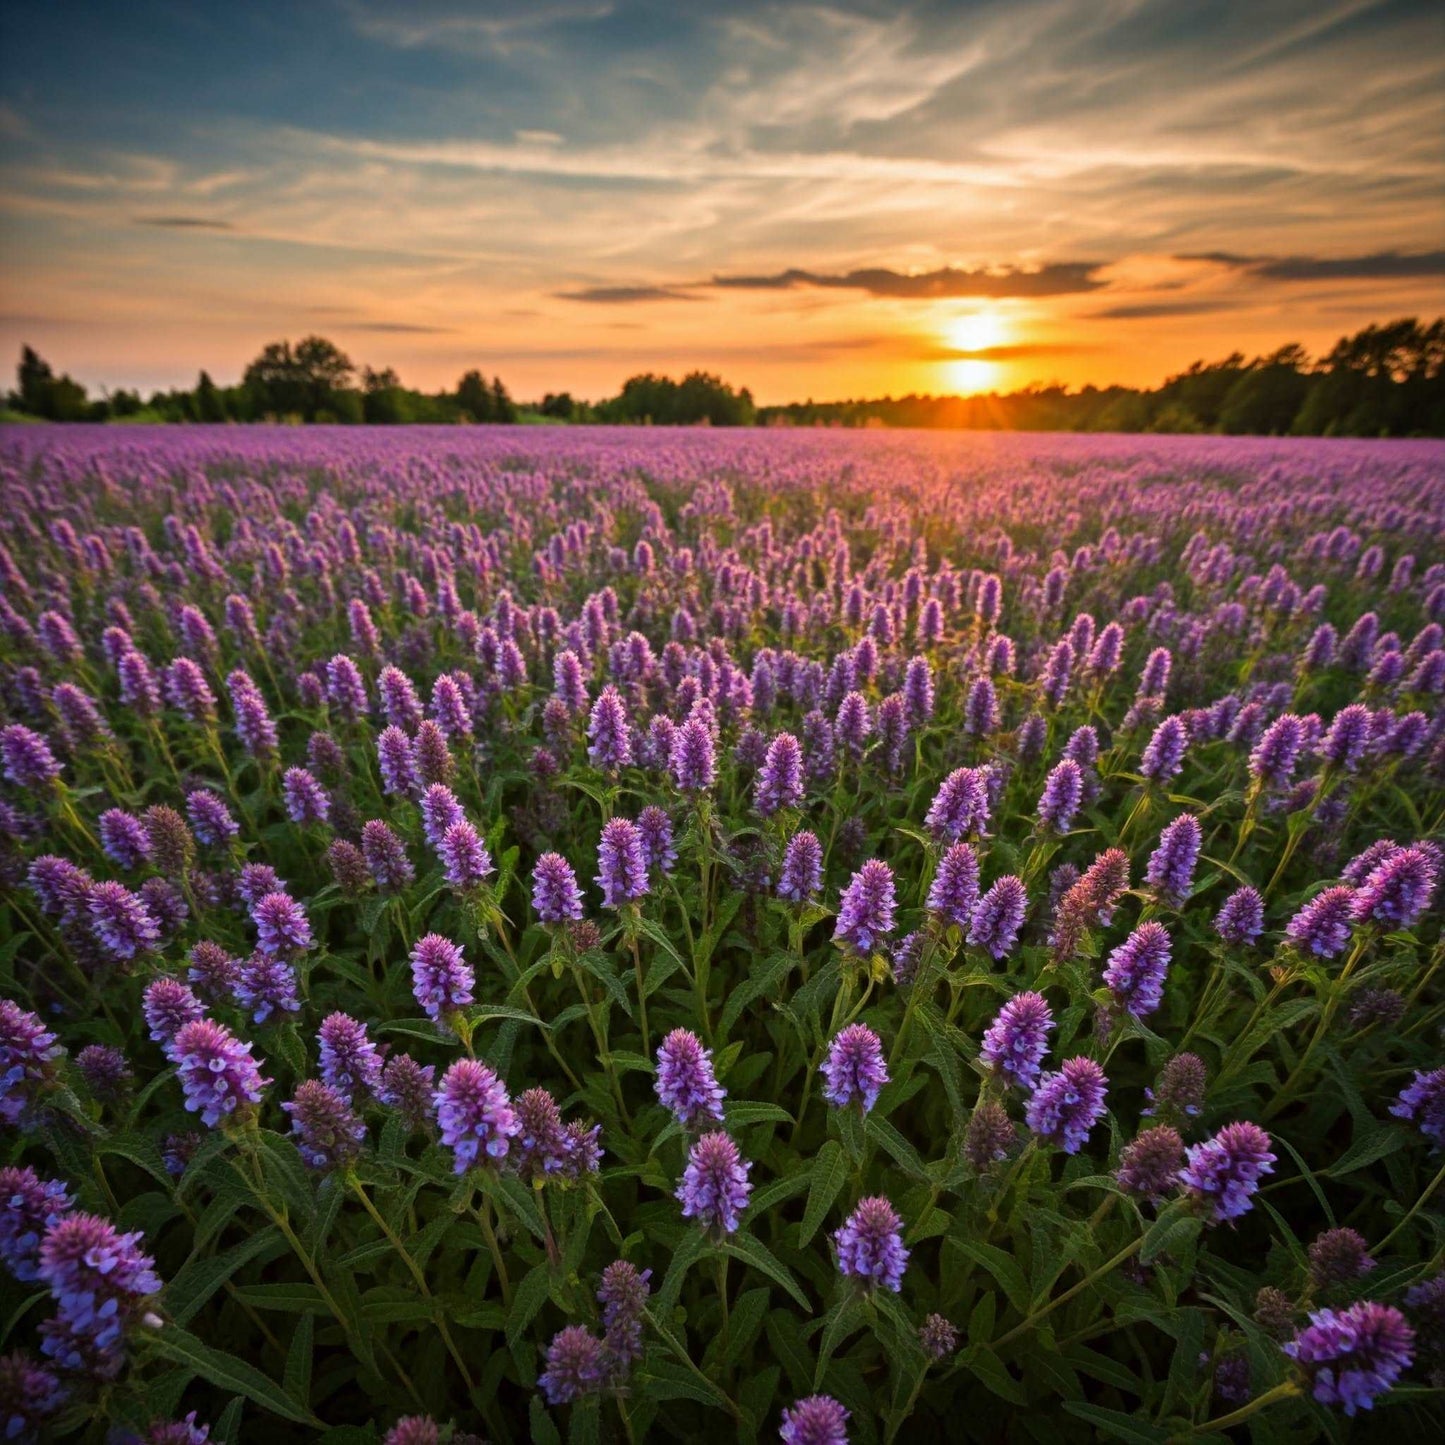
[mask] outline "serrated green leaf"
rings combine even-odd
[[[800,1229],[798,1242],[800,1248],[807,1246],[828,1213],[847,1181],[850,1167],[841,1145],[835,1140],[829,1139],[820,1149],[810,1171],[809,1195]]]
[[[322,1423],[304,1406],[298,1404],[261,1372],[237,1357],[211,1348],[180,1327],[166,1326],[146,1337],[150,1350],[171,1362],[188,1367],[210,1383],[232,1394],[240,1394],[271,1413],[298,1424],[318,1426]]]

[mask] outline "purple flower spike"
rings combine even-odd
[[[419,1004],[432,1019],[440,1021],[473,1003],[474,972],[465,961],[460,946],[439,934],[431,933],[420,938],[412,949],[411,960],[414,994]]]
[[[571,865],[561,855],[549,851],[538,858],[533,874],[533,906],[542,922],[549,924],[558,924],[579,920],[583,917],[583,898]]]
[[[1047,1035],[1055,1026],[1049,1006],[1040,993],[1024,991],[1005,1003],[985,1036],[981,1050],[981,1060],[1007,1083],[1031,1091],[1038,1082],[1042,1061],[1048,1049]]]
[[[716,1080],[711,1060],[711,1053],[696,1035],[686,1029],[675,1029],[664,1038],[658,1049],[655,1087],[658,1098],[684,1128],[693,1128],[702,1120],[721,1122],[724,1116],[722,1102],[726,1092]]]
[[[1351,935],[1351,914],[1355,890],[1343,885],[1325,889],[1296,913],[1286,926],[1286,934],[1301,951],[1326,959],[1336,957],[1349,943]]]
[[[736,1232],[741,1214],[746,1207],[752,1187],[747,1178],[752,1164],[741,1159],[735,1142],[723,1131],[715,1131],[701,1136],[692,1146],[682,1181],[676,1193],[684,1217],[696,1219],[703,1228],[719,1236]]]
[[[834,938],[845,943],[861,954],[866,954],[884,942],[894,926],[896,902],[894,875],[888,864],[873,858],[854,874],[841,898]]]
[[[1090,1058],[1076,1057],[1064,1062],[1060,1070],[1041,1077],[1026,1107],[1026,1122],[1033,1132],[1069,1154],[1077,1154],[1095,1124],[1104,1116],[1107,1080],[1101,1067]]]
[[[271,1081],[261,1076],[257,1062],[250,1056],[251,1045],[240,1042],[223,1026],[205,1018],[187,1023],[174,1038],[170,1052],[185,1095],[185,1107],[192,1112],[199,1112],[207,1127],[237,1120],[261,1101],[263,1086]]]
[[[598,853],[599,873],[595,880],[602,889],[604,907],[616,908],[646,895],[649,889],[647,864],[641,835],[635,823],[624,818],[612,818],[603,828]]]
[[[1263,931],[1264,917],[1264,900],[1255,888],[1246,885],[1233,892],[1222,906],[1214,920],[1215,931],[1223,941],[1236,947],[1248,947],[1255,943]]]
[[[351,1102],[357,1095],[376,1096],[379,1091],[383,1060],[362,1023],[342,1012],[330,1014],[322,1023],[318,1035],[320,1070],[322,1080]]]
[[[444,1076],[434,1098],[442,1143],[454,1151],[454,1172],[460,1175],[481,1163],[501,1159],[507,1155],[511,1139],[520,1132],[521,1127],[504,1085],[492,1069],[474,1059],[462,1059],[453,1063]]]
[[[829,1396],[820,1394],[803,1398],[783,1411],[779,1434],[785,1445],[847,1445],[848,1438],[846,1424],[850,1414],[841,1403]]]
[[[1408,1121],[1417,1122],[1421,1132],[1434,1146],[1432,1152],[1445,1151],[1445,1065],[1430,1072],[1417,1071],[1411,1083],[1406,1086],[1390,1109],[1390,1114]]]
[[[32,791],[41,791],[49,787],[62,771],[62,766],[55,758],[45,738],[23,725],[17,723],[0,728],[0,759],[6,779],[20,787]]]
[[[990,815],[990,808],[986,777],[982,769],[960,768],[951,773],[941,785],[926,817],[926,826],[942,842],[952,843],[968,836],[985,837]]]
[[[1050,831],[1061,834],[1068,832],[1083,796],[1084,777],[1081,765],[1070,759],[1064,759],[1049,772],[1038,806],[1038,814],[1041,824]]]
[[[1158,922],[1149,921],[1142,924],[1121,944],[1113,950],[1102,978],[1117,1002],[1136,1018],[1143,1018],[1157,1010],[1162,1002],[1164,984],[1170,960],[1171,940],[1166,930]]]
[[[1121,1151],[1115,1177],[1121,1188],[1158,1204],[1175,1186],[1185,1158],[1183,1141],[1177,1130],[1167,1125],[1157,1125],[1143,1132]]]
[[[538,1384],[548,1405],[556,1407],[599,1392],[607,1382],[610,1371],[607,1352],[603,1341],[589,1332],[585,1326],[573,1325],[565,1328],[555,1335],[547,1351],[546,1368],[538,1375]]]
[[[53,1373],[39,1366],[33,1357],[20,1350],[0,1358],[0,1435],[9,1440],[37,1440],[43,1438],[43,1427],[58,1413],[70,1395]]]
[[[1180,1175],[1180,1182],[1186,1193],[1204,1207],[1206,1222],[1218,1223],[1238,1218],[1251,1208],[1251,1199],[1262,1176],[1273,1172],[1275,1157],[1270,1151],[1270,1137],[1259,1126],[1247,1121],[1226,1125],[1212,1139],[1188,1149],[1186,1166]]]
[[[1189,814],[1182,814],[1164,828],[1156,848],[1147,864],[1146,879],[1166,901],[1176,906],[1184,902],[1189,894],[1202,843],[1202,831],[1196,818]]]
[[[260,898],[252,907],[252,915],[258,931],[258,947],[263,954],[279,957],[307,950],[312,946],[313,940],[308,920],[302,906],[283,892],[271,892]]]
[[[928,896],[927,905],[929,912],[937,915],[947,923],[962,928],[967,928],[979,899],[980,873],[978,857],[971,845],[966,842],[957,842],[949,847],[940,860]]]
[[[488,850],[473,826],[464,819],[453,823],[446,829],[437,846],[438,855],[443,864],[446,880],[451,887],[463,891],[474,888],[496,871]]]
[[[56,1035],[46,1030],[37,1016],[8,999],[0,999],[0,1120],[13,1126],[23,1123],[40,1094],[55,1081],[56,1062],[66,1051],[56,1043]]]
[[[1377,1398],[1391,1388],[1414,1361],[1414,1332],[1404,1315],[1395,1307],[1372,1301],[1361,1301],[1340,1310],[1325,1309],[1309,1314],[1309,1324],[1281,1348],[1309,1374],[1313,1398],[1323,1404],[1339,1406],[1349,1418],[1361,1409],[1370,1410]]]
[[[254,1023],[263,1023],[274,1013],[300,1012],[295,971],[286,960],[257,953],[241,965],[233,989],[235,1001],[251,1012]]]
[[[152,1040],[168,1050],[175,1037],[186,1024],[204,1016],[204,1008],[189,986],[178,980],[162,976],[154,979],[147,985],[142,997],[142,1013]]]
[[[160,941],[160,930],[157,921],[139,897],[117,882],[105,881],[91,886],[87,903],[92,934],[104,952],[113,959],[126,961],[153,950]]]
[[[817,897],[822,887],[822,850],[817,836],[810,831],[803,830],[793,835],[787,844],[777,890],[779,897],[795,903],[807,902]]]
[[[996,961],[1005,958],[1015,945],[1027,911],[1027,894],[1022,880],[1012,875],[1006,875],[995,883],[976,904],[970,919],[967,941],[988,951]]]
[[[890,1081],[879,1037],[872,1029],[858,1022],[843,1028],[831,1041],[827,1057],[820,1068],[826,1079],[824,1097],[837,1108],[845,1108],[856,1100],[865,1114],[873,1109],[882,1088]]]
[[[40,1244],[48,1228],[70,1211],[74,1202],[61,1181],[43,1180],[28,1166],[0,1167],[0,1260],[17,1281],[24,1283],[36,1280]]]
[[[837,1249],[839,1270],[844,1276],[856,1279],[867,1290],[881,1286],[896,1293],[901,1291],[901,1281],[910,1254],[902,1240],[902,1221],[889,1200],[881,1196],[862,1199],[845,1223],[833,1236]]]
[[[755,785],[754,800],[760,816],[769,817],[781,809],[795,807],[801,802],[804,790],[802,752],[798,739],[787,732],[778,734],[770,743]]]
[[[309,1168],[321,1172],[345,1169],[359,1156],[362,1142],[366,1139],[366,1127],[341,1091],[320,1080],[310,1079],[300,1083],[292,1100],[280,1106],[291,1116],[293,1134],[302,1159]]]
[[[1367,875],[1351,901],[1351,917],[1358,922],[1376,922],[1393,929],[1409,929],[1418,922],[1430,905],[1439,876],[1439,858],[1422,846],[1400,849],[1386,858]]]
[[[631,735],[625,705],[616,688],[609,685],[602,690],[592,708],[587,731],[589,741],[588,754],[595,765],[605,773],[614,773],[632,763]]]
[[[716,751],[712,733],[701,718],[692,717],[685,722],[676,731],[671,744],[669,766],[675,786],[682,792],[699,792],[711,789],[717,777]]]

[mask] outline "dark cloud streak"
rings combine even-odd
[[[623,305],[657,301],[699,301],[701,297],[668,287],[643,285],[629,286],[594,287],[554,293],[560,299],[593,304]]]
[[[947,299],[1057,296],[1092,291],[1105,284],[1094,274],[1102,267],[1100,262],[1062,262],[1031,269],[972,270],[950,267],[919,273],[903,273],[884,268],[865,268],[838,274],[825,274],[794,268],[767,275],[717,275],[709,284],[722,289],[782,290],[800,287],[860,290],[877,297],[896,299]]]
[[[1186,254],[1176,258],[1183,261],[1206,262],[1246,272],[1261,279],[1287,282],[1333,280],[1394,280],[1445,277],[1445,250],[1415,253],[1387,251],[1352,257],[1321,257],[1304,255],[1280,257],[1242,255],[1223,251]]]
[[[202,217],[179,215],[156,215],[135,217],[135,224],[144,226],[168,229],[230,231],[236,229],[229,222]]]

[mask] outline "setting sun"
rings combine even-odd
[[[1003,367],[988,354],[1008,341],[1008,327],[1005,318],[998,311],[985,310],[954,317],[947,323],[947,349],[960,355],[946,360],[943,366],[943,383],[947,390],[967,395],[997,388],[1001,383]]]

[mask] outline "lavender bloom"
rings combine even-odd
[[[862,1199],[845,1223],[833,1236],[838,1254],[838,1268],[843,1275],[857,1280],[868,1290],[881,1286],[896,1293],[901,1291],[901,1282],[910,1252],[903,1244],[901,1219],[887,1198],[875,1196]]]
[[[1183,1141],[1177,1130],[1167,1125],[1158,1125],[1143,1132],[1121,1151],[1115,1177],[1121,1188],[1157,1204],[1175,1187],[1185,1158]]]
[[[1367,1240],[1355,1230],[1345,1226],[1324,1231],[1313,1240],[1307,1251],[1311,1280],[1317,1288],[1327,1288],[1334,1285],[1348,1283],[1370,1273],[1376,1266],[1376,1261],[1369,1255]]]
[[[686,1029],[675,1029],[664,1038],[658,1049],[655,1088],[658,1098],[684,1128],[693,1129],[703,1120],[723,1121],[722,1101],[727,1091],[717,1082],[711,1061],[711,1053],[696,1035]]]
[[[27,1283],[38,1278],[39,1249],[42,1239],[49,1228],[71,1210],[75,1202],[61,1181],[41,1179],[29,1166],[0,1167],[0,1260],[18,1282]]]
[[[1019,727],[1016,737],[1017,754],[1021,763],[1032,763],[1042,756],[1047,738],[1047,720],[1041,713],[1030,713]]]
[[[140,1249],[141,1233],[119,1234],[108,1221],[94,1215],[77,1212],[66,1215],[48,1230],[40,1247],[38,1277],[48,1287],[56,1303],[56,1318],[44,1332],[42,1351],[67,1369],[90,1369],[103,1378],[113,1378],[122,1365],[124,1333],[142,1317],[144,1300],[163,1289],[152,1258]]]
[[[1016,1138],[1017,1131],[1002,1104],[995,1099],[984,1097],[975,1105],[964,1137],[963,1154],[970,1167],[978,1174],[984,1174],[995,1164],[1005,1159]]]
[[[544,1088],[532,1088],[521,1093],[515,1101],[515,1110],[519,1126],[514,1147],[511,1152],[518,1175],[529,1183],[563,1172],[568,1160],[567,1138],[555,1098]]]
[[[614,1374],[628,1371],[643,1355],[643,1315],[650,1292],[651,1270],[638,1271],[628,1260],[616,1260],[603,1271],[597,1294],[602,1310],[605,1346],[612,1361]]]
[[[1215,931],[1224,942],[1240,948],[1251,946],[1263,932],[1264,906],[1263,899],[1256,889],[1247,885],[1233,892],[1218,911],[1214,920]]]
[[[350,897],[356,897],[366,890],[372,880],[365,857],[355,845],[344,839],[336,838],[327,847],[327,864],[336,882],[344,894]]]
[[[1038,816],[1042,825],[1056,833],[1067,833],[1082,799],[1084,778],[1080,764],[1070,759],[1064,759],[1053,768],[1048,775],[1038,806]]]
[[[1171,940],[1166,930],[1158,922],[1149,921],[1142,924],[1121,944],[1112,951],[1102,979],[1118,1003],[1136,1018],[1143,1018],[1157,1010],[1162,1002],[1164,984],[1170,960]]]
[[[761,816],[768,817],[780,810],[797,806],[803,796],[803,772],[801,747],[796,737],[789,733],[780,733],[771,742],[755,783],[754,796],[755,806]]]
[[[414,882],[415,872],[401,841],[383,820],[369,820],[364,824],[361,834],[361,848],[364,859],[374,881],[383,892],[398,892]]]
[[[257,953],[241,965],[233,988],[234,998],[244,1008],[251,1011],[254,1023],[263,1023],[275,1012],[300,1012],[300,1002],[296,992],[297,978],[292,966],[282,958]]]
[[[377,737],[378,766],[381,774],[383,792],[389,796],[413,796],[420,786],[410,739],[400,727],[389,725]]]
[[[186,657],[177,657],[171,661],[162,674],[163,691],[169,704],[190,722],[203,725],[214,723],[217,713],[216,697],[204,673],[193,659]]]
[[[573,1325],[565,1328],[555,1335],[548,1349],[545,1369],[538,1375],[538,1384],[548,1405],[557,1406],[600,1392],[609,1378],[609,1362],[603,1341],[593,1335],[582,1325]]]
[[[882,860],[872,859],[855,872],[841,899],[834,937],[864,955],[884,941],[893,928],[896,903],[894,877],[891,869]]]
[[[634,822],[621,818],[613,818],[604,825],[598,852],[599,873],[594,880],[602,890],[604,907],[619,908],[626,903],[645,896],[649,890],[647,863],[643,848],[642,836]]]
[[[856,1100],[865,1115],[873,1108],[883,1087],[889,1080],[880,1039],[872,1029],[859,1022],[843,1028],[831,1041],[827,1057],[820,1068],[826,1080],[824,1098],[841,1110]]]
[[[23,1123],[39,1094],[53,1083],[56,1071],[55,1061],[64,1055],[64,1049],[56,1043],[56,1035],[44,1029],[39,1018],[8,999],[0,999],[0,1121],[13,1126]]]
[[[414,994],[418,1003],[431,1018],[439,1022],[473,1003],[474,972],[465,961],[460,946],[437,933],[429,933],[416,942],[410,956]]]
[[[735,1232],[752,1187],[747,1178],[752,1164],[740,1158],[736,1144],[726,1132],[717,1131],[701,1135],[692,1145],[683,1178],[675,1195],[682,1204],[683,1217],[697,1219],[703,1228],[719,1236]]]
[[[366,1129],[343,1092],[320,1080],[308,1079],[299,1085],[292,1100],[281,1106],[290,1116],[298,1150],[308,1168],[323,1172],[348,1168],[360,1154],[360,1147],[366,1136]]]
[[[210,790],[194,790],[187,795],[186,804],[187,816],[197,839],[205,846],[226,846],[240,831],[239,823],[233,818],[222,799]]]
[[[1284,714],[1273,722],[1262,735],[1249,756],[1250,773],[1265,786],[1278,789],[1286,786],[1290,783],[1301,752],[1307,741],[1306,727],[1302,719],[1292,714]]]
[[[822,852],[820,842],[814,833],[804,830],[792,835],[787,844],[777,891],[780,898],[796,903],[807,902],[818,895],[822,887]]]
[[[1154,1085],[1144,1091],[1151,1104],[1141,1111],[1145,1116],[1156,1116],[1164,1120],[1194,1118],[1202,1112],[1208,1084],[1206,1067],[1198,1055],[1184,1051],[1170,1058],[1162,1068]]]
[[[1357,771],[1370,746],[1372,730],[1372,713],[1364,704],[1352,704],[1336,714],[1320,745],[1320,752],[1326,762],[1347,772]]]
[[[101,813],[98,820],[99,838],[105,855],[123,869],[132,870],[139,868],[147,861],[150,850],[149,836],[142,822],[122,809],[112,808]]]
[[[988,951],[996,961],[1004,958],[1014,947],[1027,910],[1027,894],[1022,880],[1012,875],[1004,875],[980,898],[972,913],[967,934],[967,941]]]
[[[1390,1109],[1392,1115],[1408,1121],[1418,1121],[1419,1130],[1433,1145],[1432,1152],[1445,1151],[1445,1065],[1430,1072],[1416,1071],[1412,1082],[1406,1086]]]
[[[126,1098],[134,1081],[134,1075],[122,1050],[109,1046],[96,1044],[87,1046],[76,1057],[76,1066],[92,1098],[98,1103],[116,1105]]]
[[[438,855],[443,864],[446,880],[451,887],[461,890],[467,890],[479,884],[495,871],[489,852],[476,831],[468,821],[462,820],[449,825],[437,846]]]
[[[274,756],[278,748],[279,736],[260,690],[245,670],[237,669],[228,676],[227,685],[235,720],[235,731],[245,750],[258,759],[265,760]]]
[[[637,819],[637,828],[642,840],[642,845],[648,868],[663,874],[669,873],[677,858],[672,822],[660,807],[650,805],[642,810]]]
[[[61,773],[63,767],[55,758],[46,740],[23,724],[16,723],[0,728],[0,758],[6,779],[24,789],[38,792],[48,788]]]
[[[42,910],[46,915],[59,918],[70,925],[86,916],[86,907],[92,882],[90,876],[67,859],[50,854],[34,858],[26,875],[29,886],[36,896]]]
[[[350,1101],[358,1094],[378,1095],[383,1062],[375,1044],[370,1041],[364,1025],[341,1011],[327,1015],[318,1032],[320,1074],[323,1081]]]
[[[980,1059],[1008,1084],[1032,1091],[1039,1079],[1041,1063],[1048,1049],[1047,1034],[1056,1027],[1049,1006],[1041,994],[1031,991],[1018,994],[1004,1004],[985,1035]]]
[[[451,789],[442,783],[432,783],[422,794],[420,802],[424,836],[432,848],[438,848],[447,830],[455,824],[464,820],[465,816],[462,806]]]
[[[1270,1138],[1266,1132],[1251,1122],[1237,1122],[1224,1126],[1212,1139],[1187,1149],[1187,1166],[1181,1171],[1180,1182],[1186,1193],[1203,1207],[1207,1223],[1216,1223],[1236,1219],[1248,1211],[1260,1177],[1273,1172],[1275,1157],[1270,1151]]]
[[[454,1173],[463,1174],[480,1163],[484,1153],[487,1161],[501,1159],[508,1153],[510,1140],[520,1132],[521,1127],[504,1085],[492,1069],[474,1059],[461,1059],[453,1063],[444,1076],[434,1098],[442,1143],[454,1151]]]
[[[632,763],[631,734],[625,706],[616,688],[609,684],[602,691],[591,709],[587,731],[589,741],[588,754],[595,765],[605,773],[614,773]]]
[[[1182,814],[1165,827],[1147,865],[1146,880],[1157,889],[1163,899],[1177,906],[1188,898],[1202,843],[1202,833],[1198,820],[1189,814]]]
[[[940,787],[926,817],[926,826],[942,842],[955,842],[969,835],[986,836],[990,813],[986,779],[981,769],[960,768],[949,774]]]
[[[783,1411],[779,1434],[785,1445],[847,1445],[846,1422],[850,1414],[838,1401],[829,1396],[818,1394],[801,1399]]]
[[[840,702],[835,720],[835,735],[838,747],[850,758],[856,761],[861,758],[868,737],[873,730],[873,721],[867,701],[861,694],[851,690]]]
[[[422,720],[423,714],[419,698],[409,677],[397,667],[388,665],[378,676],[378,688],[382,709],[390,726],[395,727],[409,735],[414,732]]]
[[[204,1009],[200,1001],[186,984],[172,978],[162,976],[154,979],[146,986],[142,999],[142,1011],[151,1039],[168,1051],[175,1037],[186,1024],[204,1016]]]
[[[424,719],[418,726],[411,744],[413,766],[420,785],[443,785],[455,774],[455,762],[449,748],[446,735],[434,721]]]
[[[542,922],[549,924],[559,924],[582,919],[583,913],[583,898],[574,873],[566,859],[554,852],[547,852],[538,857],[533,874],[533,906]]]
[[[182,1420],[170,1421],[157,1420],[151,1423],[144,1438],[143,1445],[211,1445],[208,1425],[196,1425],[196,1411],[190,1411]],[[213,1445],[226,1445],[221,1440]]]
[[[308,950],[314,942],[304,908],[284,892],[273,891],[258,899],[252,907],[252,917],[258,931],[258,947],[263,954],[278,957]]]
[[[1324,889],[1295,914],[1286,926],[1286,934],[1301,951],[1326,959],[1336,957],[1348,944],[1351,936],[1351,912],[1355,891],[1345,885]]]
[[[1175,778],[1182,769],[1188,742],[1188,735],[1183,719],[1175,715],[1164,718],[1157,726],[1142,756],[1139,771],[1146,779],[1162,784]]]
[[[43,1368],[30,1356],[21,1350],[0,1358],[0,1433],[6,1440],[37,1440],[42,1438],[42,1429],[60,1410],[68,1398],[68,1393],[55,1375]]]
[[[1066,1154],[1077,1154],[1093,1127],[1104,1115],[1107,1080],[1099,1064],[1087,1058],[1077,1057],[1065,1061],[1058,1072],[1042,1075],[1026,1106],[1026,1122],[1034,1133],[1063,1149]]]
[[[1398,1309],[1378,1302],[1360,1301],[1341,1310],[1324,1309],[1310,1314],[1309,1324],[1281,1348],[1308,1373],[1314,1399],[1322,1404],[1342,1406],[1347,1418],[1372,1407],[1376,1398],[1391,1388],[1414,1360],[1414,1331]]]
[[[330,800],[325,790],[312,774],[305,769],[294,767],[286,770],[282,779],[284,799],[288,816],[292,822],[302,825],[327,821],[330,808]]]
[[[424,1131],[432,1125],[434,1114],[434,1066],[418,1064],[408,1053],[397,1053],[389,1056],[384,1065],[376,1097],[381,1104],[396,1111],[406,1129],[413,1133]]]
[[[1350,915],[1357,922],[1377,922],[1391,928],[1408,929],[1418,922],[1430,905],[1439,875],[1438,859],[1424,848],[1411,846],[1393,853],[1378,864],[1362,882],[1350,902]]]
[[[669,765],[675,786],[682,792],[697,792],[711,789],[716,779],[716,753],[712,733],[701,719],[694,717],[684,722],[676,731],[671,743]]]
[[[92,934],[106,954],[116,960],[128,961],[143,953],[151,952],[160,941],[160,929],[155,919],[139,897],[117,882],[107,881],[92,885],[87,902]]]
[[[983,737],[993,732],[999,726],[999,712],[994,685],[990,677],[982,676],[974,679],[969,688],[965,701],[963,719],[963,730],[966,734],[977,737]]]
[[[938,1362],[948,1358],[957,1348],[958,1332],[951,1322],[939,1313],[931,1313],[919,1328],[919,1341],[925,1351],[933,1361]]]
[[[938,869],[930,887],[927,902],[929,912],[942,918],[946,923],[966,929],[979,899],[980,871],[977,854],[967,842],[957,842],[950,846],[939,861]]]

